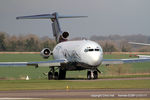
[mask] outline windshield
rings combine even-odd
[[[101,53],[101,49],[97,48],[96,49],[90,48],[88,48],[83,51],[85,52],[89,52],[96,51],[100,51]]]

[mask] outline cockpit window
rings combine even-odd
[[[95,49],[95,51],[101,51],[99,49]]]
[[[88,52],[88,49],[85,49],[84,52]]]
[[[94,49],[89,49],[89,51],[94,51]]]
[[[96,49],[88,48],[84,50],[84,52],[88,52],[97,51],[101,51],[101,49],[97,48]]]

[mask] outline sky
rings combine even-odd
[[[72,38],[77,37],[84,37],[89,38],[89,37],[94,35],[98,36],[103,35],[103,36],[108,35],[117,34],[121,35],[138,34],[150,35],[150,0],[0,0],[0,32],[5,32],[11,35],[30,34],[30,33],[35,34],[42,37],[45,36],[53,37],[52,32],[51,24],[50,20],[16,20],[17,15],[18,16],[30,15],[41,14],[50,14],[54,12],[58,12],[60,16],[61,15],[79,15],[88,16],[87,18],[71,19],[59,19],[62,30],[67,31],[70,33],[70,37]]]

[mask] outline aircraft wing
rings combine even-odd
[[[121,64],[130,63],[135,63],[146,62],[150,62],[150,58],[133,58],[131,59],[103,59],[102,64],[103,65],[117,64]]]
[[[56,66],[54,67],[58,66],[61,66],[61,64],[64,64],[68,62],[66,59],[59,59],[59,60],[45,61],[29,62],[0,62],[0,66],[30,66],[43,67],[47,67]]]
[[[130,44],[141,45],[146,46],[150,46],[150,44],[143,43],[131,42],[127,42]]]

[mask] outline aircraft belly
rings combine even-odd
[[[71,63],[71,62],[64,66],[66,68],[66,70],[72,71],[75,70],[73,71],[78,70],[92,69],[96,69],[98,67],[96,66],[91,66],[81,62],[73,62]]]

